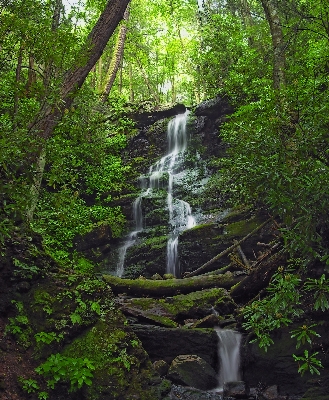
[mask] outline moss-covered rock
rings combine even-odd
[[[141,322],[147,322],[162,326],[171,327],[179,326],[177,324],[184,324],[184,320],[190,318],[202,318],[209,315],[215,310],[222,316],[230,314],[234,310],[234,305],[224,289],[215,288],[213,289],[207,289],[190,293],[185,295],[178,295],[164,299],[144,298],[119,298],[118,301],[124,314],[130,316],[137,318]]]

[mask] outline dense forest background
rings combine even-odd
[[[92,272],[95,266],[73,249],[75,238],[105,224],[110,226],[113,237],[119,237],[125,229],[125,218],[115,201],[132,189],[131,183],[136,174],[133,166],[122,161],[122,152],[131,136],[136,132],[135,114],[164,109],[181,102],[192,108],[203,100],[219,96],[227,98],[235,111],[222,127],[221,134],[228,147],[228,157],[211,160],[218,172],[208,182],[206,192],[221,198],[221,207],[247,204],[263,209],[280,220],[280,234],[295,273],[319,266],[325,270],[329,264],[329,99],[329,6],[326,0],[202,0],[131,0],[89,0],[76,2],[69,7],[60,0],[0,0],[0,243],[4,250],[9,238],[40,235],[45,252],[64,269],[81,273]],[[312,281],[319,310],[329,309],[329,286],[324,276]],[[40,274],[39,267],[15,260],[24,277]],[[267,347],[268,333],[274,326],[265,326],[260,333]],[[305,357],[308,367],[317,363]],[[286,315],[277,318],[284,324]]]
[[[134,126],[129,116],[143,107],[163,107],[180,101],[191,107],[204,99],[221,94],[229,97],[237,111],[225,126],[225,140],[230,144],[232,157],[228,160],[218,160],[218,169],[225,167],[225,176],[219,173],[217,182],[213,182],[213,189],[234,193],[237,200],[265,205],[283,218],[289,227],[285,234],[288,248],[306,260],[329,258],[322,241],[326,236],[328,184],[328,114],[327,110],[329,17],[325,1],[304,2],[242,1],[211,1],[131,2],[123,21],[97,55],[88,54],[88,42],[105,3],[101,1],[88,1],[84,4],[76,3],[67,13],[61,1],[35,2],[5,1],[1,3],[1,189],[2,202],[1,235],[2,241],[20,222],[43,234],[45,243],[58,258],[66,258],[66,251],[75,235],[90,230],[93,225],[108,220],[118,235],[123,222],[119,209],[107,207],[101,199],[117,196],[124,190],[125,174],[129,173],[129,166],[122,166],[120,152]],[[74,72],[85,66],[84,77],[75,77]]]

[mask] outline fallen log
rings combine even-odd
[[[246,302],[254,297],[263,289],[267,287],[273,275],[277,270],[279,266],[285,265],[286,259],[286,255],[280,252],[273,255],[267,260],[259,264],[257,268],[251,270],[251,273],[235,286],[230,290],[230,296],[238,303],[242,302]]]
[[[257,232],[273,219],[272,217],[271,217],[244,237],[241,240],[237,241],[231,246],[214,257],[210,260],[194,271],[185,275],[184,279],[192,277],[199,274],[199,273],[219,259],[224,256],[231,252],[233,250],[243,242],[251,236],[253,235]]]
[[[130,294],[136,296],[150,296],[154,297],[171,296],[181,294],[185,294],[205,289],[218,287],[228,289],[240,282],[246,276],[242,275],[236,276],[230,272],[222,275],[211,275],[195,277],[184,279],[153,280],[143,279],[124,279],[110,275],[103,275],[104,281],[109,284],[112,290],[115,294],[124,293]]]

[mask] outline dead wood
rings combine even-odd
[[[154,297],[171,296],[179,294],[185,294],[200,290],[218,287],[228,289],[240,282],[245,276],[235,276],[231,273],[220,275],[199,276],[186,279],[178,279],[158,280],[158,281],[146,279],[124,279],[110,275],[102,275],[105,282],[109,284],[115,294],[124,293],[130,294],[136,296],[150,296]]]
[[[272,218],[270,218],[267,220],[248,234],[243,238],[235,243],[231,246],[214,257],[210,260],[194,271],[186,275],[184,278],[189,278],[199,274],[202,271],[210,265],[216,261],[229,253],[247,239],[251,236],[253,235],[266,225],[266,224],[272,220]]]

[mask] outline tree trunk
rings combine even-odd
[[[171,296],[179,294],[184,294],[208,288],[218,287],[228,289],[240,282],[246,276],[235,276],[230,273],[228,274],[203,276],[184,279],[153,280],[133,279],[124,279],[110,275],[104,275],[103,278],[110,286],[113,292],[117,294],[122,293],[127,293],[138,296],[149,295],[153,297]]]
[[[60,98],[56,104],[47,101],[47,99],[43,102],[36,121],[30,127],[31,131],[41,138],[41,142],[48,139],[52,134],[54,128],[63,114],[65,109],[69,108],[73,102],[74,96],[77,91],[83,84],[88,74],[92,69],[102,54],[107,43],[123,16],[125,10],[131,0],[109,0],[94,27],[88,36],[77,57],[77,64],[70,69],[65,73],[63,83],[60,92]],[[40,153],[36,157],[36,166],[37,172],[31,188],[31,195],[29,204],[27,208],[27,218],[30,222],[33,218],[33,213],[37,203],[45,162],[45,154],[43,145],[40,145]],[[53,21],[59,23],[58,7],[55,8]],[[58,5],[62,0],[58,0]],[[86,61],[82,64],[82,60]]]
[[[104,92],[102,96],[102,102],[105,102],[107,99],[114,83],[116,76],[122,60],[123,59],[124,47],[127,31],[128,26],[127,25],[129,18],[129,5],[124,14],[124,22],[121,26],[118,35],[117,41],[112,59],[110,64],[108,81],[107,82]]]
[[[285,86],[285,48],[281,24],[278,12],[272,0],[261,0],[262,4],[268,23],[269,23],[272,40],[273,50],[273,80],[274,88],[278,90]]]
[[[136,60],[141,71],[145,82],[148,88],[150,96],[153,96],[153,98],[157,106],[160,102],[160,99],[156,89],[154,89],[150,81],[149,80],[147,75],[139,59],[137,58]]]
[[[129,99],[130,97],[130,102],[134,102],[134,97],[133,82],[133,78],[132,67],[130,63],[129,68],[129,82],[130,94]]]
[[[20,89],[21,73],[22,69],[23,51],[23,45],[21,42],[19,50],[17,63],[16,70],[16,83],[15,87],[14,104],[14,109],[13,113],[14,119],[15,119],[18,109],[19,93]]]
[[[68,109],[72,103],[76,92],[81,87],[90,71],[94,66],[102,54],[107,43],[117,26],[123,17],[124,12],[131,0],[109,0],[94,27],[88,36],[77,57],[77,63],[65,73],[62,86],[60,92],[60,98],[56,105],[45,102],[41,108],[37,121],[32,125],[33,130],[37,132],[40,137],[47,139],[51,136],[54,128],[61,117],[65,109]],[[82,66],[82,59],[84,62]]]

